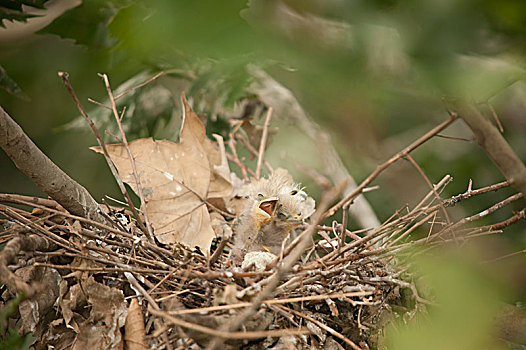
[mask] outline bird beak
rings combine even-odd
[[[261,210],[270,218],[274,215],[275,212],[277,207],[278,199],[277,197],[270,197],[260,201],[258,208]]]
[[[299,225],[304,223],[303,220],[291,218],[289,218],[288,220],[287,218],[287,223],[292,227],[294,227],[299,226]]]

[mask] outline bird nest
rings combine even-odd
[[[0,254],[0,278],[4,284],[0,294],[11,318],[1,319],[3,330],[20,328],[19,334],[32,333],[36,349],[120,348],[123,344],[129,348],[175,349],[180,348],[311,349],[364,349],[381,347],[383,325],[393,318],[411,316],[420,306],[430,302],[420,296],[412,281],[407,257],[418,253],[413,248],[419,246],[431,247],[446,242],[496,232],[525,216],[523,211],[502,223],[476,227],[466,225],[517,199],[511,197],[480,213],[454,222],[447,217],[446,208],[470,197],[508,186],[507,182],[464,193],[444,201],[440,195],[452,177],[447,176],[430,187],[429,193],[415,206],[400,209],[378,227],[354,231],[347,230],[348,211],[356,197],[362,193],[378,174],[417,146],[412,146],[391,158],[339,202],[333,204],[347,184],[343,183],[326,188],[315,212],[304,223],[287,230],[283,241],[277,241],[278,250],[259,252],[267,257],[264,264],[246,263],[248,253],[258,253],[258,249],[243,252],[243,265],[233,257],[236,247],[243,251],[243,242],[236,241],[241,219],[250,205],[238,203],[252,198],[225,167],[226,158],[238,165],[248,187],[264,180],[259,180],[270,113],[267,117],[259,151],[251,150],[259,159],[252,181],[246,175],[250,172],[234,151],[227,155],[221,137],[215,145],[204,136],[204,130],[183,97],[185,116],[179,143],[174,145],[146,139],[120,145],[101,145],[96,151],[105,154],[119,183],[127,182],[139,195],[145,209],[139,212],[131,205],[124,209],[106,205],[100,207],[99,219],[74,215],[54,200],[0,193],[0,213],[4,216],[0,238],[5,245]],[[201,193],[202,175],[194,173],[192,178],[182,178],[189,170],[177,168],[174,158],[191,156],[205,161],[189,169],[206,172],[206,193]],[[163,169],[146,162],[165,152],[163,147],[172,147]],[[419,145],[450,124],[454,117],[415,143]],[[287,196],[302,191],[294,183],[288,183]],[[333,219],[341,210],[343,219],[341,223]],[[272,217],[278,208],[272,207],[267,213]],[[278,190],[277,201],[286,202],[281,195]],[[332,227],[321,224],[333,220]]]
[[[466,193],[439,204],[431,191],[415,208],[399,211],[377,228],[360,237],[365,230],[352,233],[335,223],[332,227],[306,225],[297,229],[298,237],[263,271],[245,271],[233,266],[227,253],[204,254],[183,244],[166,247],[148,241],[134,229],[133,220],[128,226],[131,230],[113,227],[70,214],[52,200],[15,195],[0,194],[0,201],[32,207],[32,212],[2,204],[1,212],[10,219],[3,221],[2,242],[7,243],[0,254],[2,280],[5,284],[2,293],[2,300],[15,300],[16,291],[25,291],[25,300],[18,299],[19,315],[11,319],[11,326],[22,326],[20,333],[31,332],[37,338],[36,349],[52,346],[57,349],[78,348],[112,348],[123,342],[141,344],[148,348],[211,347],[224,343],[228,347],[254,349],[264,348],[287,349],[305,348],[358,349],[377,348],[381,343],[382,326],[393,317],[413,314],[420,304],[429,302],[419,296],[408,272],[404,256],[415,252],[410,248],[420,245],[431,246],[448,239],[448,228],[441,228],[428,237],[405,243],[403,237],[428,224],[429,218],[439,215],[443,205],[451,205]],[[467,237],[494,232],[500,228],[495,225],[466,229],[461,221],[448,226]],[[122,214],[112,211],[116,226],[121,226]],[[435,186],[439,192],[451,178],[446,177]],[[299,245],[302,237],[310,237],[305,249]],[[506,185],[498,184],[482,190],[486,192]]]

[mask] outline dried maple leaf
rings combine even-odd
[[[232,192],[230,181],[215,170],[221,164],[222,158],[217,145],[207,138],[204,126],[188,104],[183,93],[182,98],[184,108],[183,121],[178,144],[167,140],[139,139],[128,144],[135,162],[140,183],[146,203],[146,212],[154,229],[154,234],[161,243],[181,242],[207,250],[215,235],[211,225],[206,203],[207,198],[223,198]],[[127,151],[123,145],[107,145],[108,152],[118,171],[121,178],[137,193],[138,187]],[[102,153],[101,147],[91,147],[95,152]]]

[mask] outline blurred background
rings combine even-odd
[[[198,113],[209,115],[208,130],[226,135],[229,119],[242,117],[256,94],[254,71],[265,72],[274,83],[290,91],[313,124],[326,131],[350,175],[359,182],[384,161],[448,117],[450,99],[471,100],[492,121],[494,110],[503,126],[503,134],[522,161],[526,161],[526,86],[524,78],[526,55],[526,2],[519,0],[354,0],[279,0],[223,1],[123,0],[47,1],[1,2],[0,53],[0,105],[17,121],[31,138],[63,170],[88,189],[98,201],[105,195],[119,198],[119,192],[103,158],[87,149],[96,143],[56,73],[66,71],[82,103],[102,130],[115,128],[107,112],[88,101],[88,97],[104,103],[107,94],[98,73],[108,73],[113,89],[135,86],[162,70],[169,73],[120,100],[120,107],[127,105],[126,123],[129,139],[151,136],[176,140],[181,117],[180,94],[184,90]],[[453,306],[412,319],[414,324],[391,331],[390,348],[446,348],[471,349],[515,346],[494,341],[489,330],[499,302],[520,303],[526,295],[525,254],[489,263],[494,259],[526,248],[526,225],[523,220],[502,233],[459,248],[451,248],[421,263],[440,301]],[[503,176],[473,140],[470,130],[459,120],[442,133],[459,139],[434,138],[411,154],[434,184],[448,173],[455,179],[444,191],[444,198],[464,192],[471,178],[475,189],[505,180]],[[330,177],[317,141],[308,136],[295,119],[285,113],[273,116],[272,127],[277,129],[265,154],[271,165],[288,168],[312,195],[319,198],[320,190],[297,163]],[[408,161],[399,161],[372,183],[381,187],[365,196],[380,222],[408,203],[412,207],[429,191],[425,181]],[[0,191],[31,195],[45,195],[20,172],[4,153],[0,151]],[[462,202],[450,211],[454,220],[474,214],[515,193],[512,187]],[[503,221],[525,206],[522,199],[484,219],[486,224]],[[264,115],[255,113],[253,123],[262,125]],[[349,226],[360,227],[352,219]],[[463,343],[468,336],[476,340]]]

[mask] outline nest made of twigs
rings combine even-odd
[[[88,346],[112,348],[122,341],[120,328],[130,323],[129,301],[137,297],[140,302],[139,323],[145,325],[139,343],[152,348],[187,346],[211,347],[223,342],[232,348],[344,348],[365,349],[378,344],[381,327],[394,311],[410,314],[419,304],[427,302],[418,295],[400,259],[412,246],[456,239],[448,233],[453,227],[465,237],[495,232],[496,226],[465,228],[466,219],[434,230],[430,236],[411,242],[403,241],[405,237],[440,213],[443,207],[461,199],[458,195],[447,201],[439,203],[432,190],[415,208],[399,211],[380,226],[363,236],[347,231],[342,239],[342,225],[336,224],[332,227],[316,226],[314,239],[290,270],[282,271],[288,255],[262,272],[244,271],[230,266],[228,254],[220,254],[216,260],[181,244],[166,248],[150,242],[131,224],[128,231],[115,221],[115,228],[69,214],[53,201],[14,195],[1,195],[1,201],[32,206],[32,212],[1,204],[1,212],[10,219],[3,221],[2,242],[8,242],[1,253],[2,281],[11,287],[2,289],[2,300],[10,300],[17,291],[23,290],[29,298],[21,303],[19,319],[10,321],[22,325],[21,332],[34,332],[37,349],[52,345],[57,349]],[[242,320],[240,331],[230,331],[231,324]],[[437,186],[435,191],[440,191],[448,182],[447,176]],[[125,331],[124,338],[129,340],[132,331]],[[313,228],[307,225],[298,232]]]

